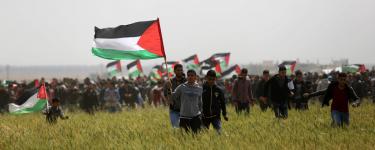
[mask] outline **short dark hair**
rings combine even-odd
[[[263,70],[263,75],[268,74],[269,74],[269,70]]]
[[[52,103],[56,102],[60,102],[61,101],[57,98],[53,98],[52,101]]]
[[[184,67],[180,64],[176,64],[173,69],[176,70],[179,68],[183,68]]]
[[[286,71],[286,67],[284,65],[280,65],[279,67],[279,71]]]
[[[298,69],[295,73],[296,76],[298,76],[302,75],[302,72],[299,70]]]
[[[241,68],[241,73],[243,73],[247,74],[248,72],[249,71],[245,68],[243,68],[242,70]]]
[[[187,72],[187,74],[192,73],[195,75],[197,75],[195,70],[189,69]]]
[[[208,77],[216,77],[216,72],[213,70],[209,70],[206,75]]]
[[[341,74],[340,72],[338,76],[341,77],[345,77],[346,79],[347,75],[347,74],[342,72]]]

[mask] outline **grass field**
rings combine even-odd
[[[113,114],[109,114],[104,112],[99,112],[93,116],[81,112],[71,113],[66,113],[70,118],[67,120],[59,120],[57,124],[51,126],[45,122],[44,116],[38,113],[19,116],[15,116],[7,114],[0,115],[0,149],[110,149],[354,149],[359,150],[375,148],[375,105],[370,103],[365,103],[358,108],[350,108],[350,118],[351,123],[349,127],[341,128],[334,128],[330,126],[331,120],[329,107],[321,108],[317,105],[310,106],[310,110],[304,112],[290,111],[288,120],[279,120],[275,119],[271,111],[263,112],[256,106],[251,111],[250,116],[240,115],[236,115],[233,108],[229,106],[229,122],[223,122],[223,134],[219,135],[212,129],[201,133],[195,136],[185,134],[178,129],[172,129],[169,122],[168,112],[167,108],[155,108],[149,107],[145,109],[140,109]]]

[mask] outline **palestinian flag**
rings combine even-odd
[[[164,62],[163,64],[162,62],[163,74],[164,75],[166,76],[168,74],[170,77],[174,75],[174,67],[176,64],[180,64],[179,63],[178,61],[168,61],[167,63],[167,67],[169,68],[164,68],[166,67]]]
[[[107,71],[109,75],[110,76],[112,77],[117,75],[118,74],[122,72],[121,66],[121,62],[118,60],[119,61],[114,61],[109,63],[106,65]]]
[[[349,73],[355,73],[359,72],[361,73],[366,72],[366,69],[364,64],[354,64],[352,65],[347,65],[342,67],[342,72]]]
[[[296,61],[284,61],[278,66],[285,66],[287,70],[287,73],[285,73],[289,76],[294,73],[295,68],[296,64]]]
[[[156,82],[161,79],[162,79],[162,75],[161,66],[159,65],[157,65],[153,67],[149,75],[150,80],[154,82]]]
[[[221,68],[220,64],[216,63],[217,64],[203,64],[203,66],[201,66],[200,74],[203,76],[205,76],[209,70],[215,70],[215,71],[218,77],[219,76],[220,76],[222,72],[222,68]]]
[[[102,29],[95,27],[94,45],[92,49],[92,53],[97,56],[106,59],[116,60],[120,60],[127,59],[125,60],[144,59],[152,59],[156,58],[165,57],[165,55],[162,38],[159,19],[156,20],[139,22],[126,25],[122,25],[112,28],[104,28]]]
[[[233,75],[237,75],[241,73],[241,67],[240,69],[239,65],[234,65],[236,66],[233,66],[229,68],[221,74],[221,77],[225,79],[230,78],[232,78]]]
[[[230,53],[217,53],[211,56],[211,60],[217,63],[219,63],[219,64],[222,69],[226,69],[228,67],[229,63]]]
[[[183,60],[184,64],[187,64],[185,65],[187,69],[192,69],[194,70],[198,68],[199,66],[199,60],[197,54],[193,55]]]
[[[43,83],[40,87],[41,88],[34,89],[32,93],[25,93],[26,96],[21,96],[23,100],[19,100],[22,101],[26,101],[20,105],[18,105],[14,103],[10,103],[9,106],[9,112],[12,114],[23,114],[41,111],[42,110],[46,107],[48,99],[45,86]]]
[[[135,60],[137,61],[134,61],[127,65],[128,72],[129,76],[129,78],[134,79],[138,78],[139,76],[143,74],[143,70],[141,65],[140,60]]]

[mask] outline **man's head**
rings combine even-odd
[[[58,98],[53,98],[52,101],[52,106],[55,107],[59,106],[60,102]]]
[[[268,81],[269,79],[269,75],[270,77],[269,72],[268,70],[264,70],[263,73],[262,78],[263,80]]]
[[[299,70],[298,69],[295,73],[296,77],[297,82],[298,81],[302,81],[303,79],[303,75],[301,71]]]
[[[191,84],[196,82],[196,80],[197,76],[195,71],[190,69],[190,70],[187,71],[187,79],[188,83],[190,83]]]
[[[347,82],[347,74],[345,73],[339,73],[338,75],[338,79],[339,85],[345,85]]]
[[[243,79],[247,79],[246,78],[248,74],[248,70],[246,68],[242,68],[244,69],[241,69],[241,74],[240,72],[239,78]]]
[[[180,64],[176,64],[174,67],[174,72],[177,78],[182,78],[183,76],[183,66]]]
[[[206,75],[206,78],[207,84],[211,86],[215,84],[216,78],[216,72],[213,70],[209,70]]]
[[[286,67],[282,65],[283,66],[279,66],[279,76],[282,78],[286,77]]]

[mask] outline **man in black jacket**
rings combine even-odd
[[[286,76],[286,67],[284,66],[279,66],[279,73],[274,76],[267,82],[265,90],[266,90],[265,93],[269,93],[269,98],[272,103],[274,112],[276,118],[281,118],[286,119],[288,116],[288,97],[294,94],[291,90],[294,88],[290,87],[289,86],[290,82],[288,78]]]
[[[216,73],[214,70],[210,70],[209,72],[208,70],[206,77],[206,81],[203,86],[202,100],[203,102],[203,116],[202,121],[204,126],[208,129],[211,123],[218,133],[220,133],[221,129],[221,117],[220,113],[222,112],[223,118],[227,121],[228,119],[226,115],[226,110],[224,94],[222,90],[217,86],[215,82],[216,80]]]
[[[296,74],[296,78],[293,82],[294,86],[293,94],[294,93],[292,100],[292,103],[296,110],[307,110],[308,108],[308,100],[307,96],[309,91],[308,90],[308,86],[306,82],[306,81],[303,80],[303,75],[301,71],[299,70],[297,70],[295,74]]]
[[[173,128],[178,128],[179,126],[180,111],[178,107],[179,104],[176,104],[171,97],[171,95],[175,90],[178,86],[186,82],[187,81],[183,73],[183,66],[180,64],[176,64],[173,69],[174,69],[175,77],[165,83],[163,90],[164,90],[164,95],[170,107],[169,108],[169,113],[171,124]]]
[[[263,74],[261,81],[258,84],[256,90],[256,97],[259,101],[259,104],[262,111],[265,112],[269,106],[270,108],[271,106],[269,100],[267,100],[268,95],[268,91],[265,91],[266,84],[269,80],[269,71],[264,69]]]

